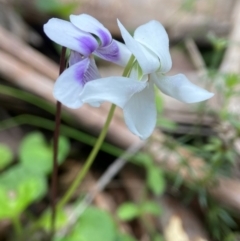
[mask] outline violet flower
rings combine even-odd
[[[124,44],[112,39],[110,32],[97,20],[89,15],[85,14],[77,15],[70,15],[70,22],[55,18],[50,19],[44,26],[44,32],[50,39],[57,43],[70,49],[71,51],[69,62],[69,68],[64,71],[58,78],[54,86],[53,94],[56,99],[69,108],[79,108],[83,103],[79,96],[85,84],[96,79],[100,80],[101,77],[99,73],[92,54],[106,60],[117,64],[121,66],[126,66],[131,54]],[[90,102],[88,103],[94,106],[99,106],[100,102]]]

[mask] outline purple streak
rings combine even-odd
[[[98,29],[98,35],[97,35],[101,41],[101,46],[104,47],[110,44],[112,40],[112,38],[111,34],[107,31],[101,30],[103,29]]]
[[[78,39],[80,47],[83,49],[84,49],[84,53],[80,53],[83,54],[84,56],[88,56],[92,54],[91,53],[95,51],[98,47],[99,46],[97,42],[94,38],[95,37],[89,37],[83,36],[85,37],[81,37]]]
[[[112,41],[108,46],[104,47],[100,47],[96,50],[95,50],[94,54],[95,54],[99,57],[103,59],[111,62],[115,62],[119,60],[120,56],[120,52],[118,46],[115,41]]]
[[[93,58],[88,58],[90,57],[83,59],[74,66],[76,66],[75,71],[75,76],[74,76],[76,80],[82,87],[89,81],[96,79],[101,78],[101,77],[98,71],[97,67]]]
[[[85,80],[84,79],[85,73],[87,70],[90,62],[89,58],[86,58],[81,61],[77,63],[77,68],[75,70],[75,76],[74,76],[78,83],[82,86],[86,85],[85,84]]]

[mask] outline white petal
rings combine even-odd
[[[131,54],[131,53],[125,45],[115,40],[112,40],[112,41],[109,45],[104,47],[100,47],[96,50],[94,52],[95,55],[103,59],[117,64],[124,67],[125,66],[126,66],[130,58]]]
[[[69,66],[71,66],[83,60],[84,58],[81,54],[75,51],[71,51],[69,59]]]
[[[70,49],[80,53],[85,56],[89,56],[98,46],[98,44],[94,37],[90,34],[82,31],[75,27],[74,25],[67,21],[55,18],[51,18],[44,26],[44,31],[47,36],[53,41],[57,43]]]
[[[139,63],[143,71],[143,74],[147,74],[155,72],[160,66],[160,63],[158,57],[152,52],[137,41],[131,36],[125,28],[120,22],[118,19],[118,25],[120,29],[121,33],[125,43],[128,48],[133,54]]]
[[[131,98],[126,104],[123,109],[124,113],[124,117],[126,124],[132,133],[133,133],[138,136],[142,139],[145,139],[149,137],[152,133],[155,127],[156,123],[157,114],[156,110],[153,83],[150,82],[148,86],[140,92],[134,94]]]
[[[146,82],[138,81],[123,77],[107,77],[109,78],[105,78],[94,80],[89,82],[85,85],[83,90],[80,95],[82,102],[86,103],[90,103],[108,101],[115,104],[120,107],[123,108],[123,107],[132,95],[142,90],[146,86]]]
[[[208,99],[212,97],[214,94],[209,92],[208,91],[197,86],[192,83],[187,79],[185,75],[181,74],[176,75],[167,77],[168,76],[161,76],[156,74],[152,74],[151,77],[152,79],[158,87],[163,93],[172,97],[182,102],[187,103],[191,103],[203,101]]]
[[[140,26],[135,30],[134,35],[134,39],[141,43],[152,51],[159,57],[161,64],[161,72],[167,72],[171,69],[172,65],[172,62],[169,50],[169,39],[167,33],[165,29],[158,21],[153,20],[141,26]]]
[[[86,83],[87,82],[100,77],[94,60],[89,58],[86,58],[81,61],[73,65],[64,71],[58,78],[55,84],[53,93],[55,98],[59,101],[66,106],[70,108],[78,108],[83,104],[79,96],[83,88]]]
[[[103,26],[98,20],[89,15],[85,14],[81,14],[79,15],[70,15],[70,20],[75,26],[83,31],[88,32],[94,34],[99,38],[101,42],[101,46],[104,46],[109,45],[112,40],[112,37],[108,29]]]
[[[147,74],[143,75],[142,75],[140,66],[139,65],[137,62],[135,62],[132,68],[130,73],[129,78],[138,80],[142,81],[146,81],[148,80],[148,76]]]

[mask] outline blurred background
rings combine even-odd
[[[229,241],[240,240],[240,124],[239,120],[240,108],[239,100],[240,48],[240,0],[124,0],[120,1],[106,0],[0,0],[0,240],[18,240],[31,241],[49,240],[48,233],[50,229],[50,215],[48,211],[50,200],[50,177],[52,170],[52,142],[55,114],[55,101],[52,95],[53,84],[58,76],[58,66],[61,47],[52,42],[43,34],[43,24],[53,17],[69,20],[69,15],[85,13],[90,14],[104,24],[110,31],[115,39],[122,41],[116,20],[118,18],[132,35],[136,27],[153,19],[160,21],[167,30],[170,40],[170,51],[174,65],[168,75],[185,73],[191,81],[215,93],[214,98],[199,104],[183,104],[156,91],[156,99],[158,114],[157,126],[152,136],[144,143],[137,137],[130,133],[124,123],[121,110],[117,108],[105,142],[91,170],[67,207],[57,214],[56,241],[207,241]],[[62,197],[83,165],[105,121],[110,105],[104,102],[100,108],[95,108],[85,105],[76,111],[63,107],[59,157],[58,200]],[[101,76],[121,75],[124,69],[96,58]],[[132,157],[128,160],[117,158],[126,151]],[[109,166],[113,168],[116,175],[112,177],[108,171]],[[87,202],[87,209],[82,207],[83,201]],[[100,177],[105,177],[105,184]]]

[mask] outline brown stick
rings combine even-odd
[[[51,224],[51,229],[52,237],[54,237],[55,230],[56,210],[56,204],[57,188],[58,168],[58,142],[60,130],[61,116],[61,104],[58,100],[56,104],[56,109],[55,128],[54,134],[53,149],[53,170],[52,175],[51,194],[51,205],[52,209]],[[60,66],[59,75],[61,75],[65,69],[66,64],[65,63],[66,48],[62,46],[62,50],[60,60]]]
[[[55,100],[52,95],[53,85],[53,81],[50,79],[36,72],[30,68],[22,62],[15,58],[0,50],[0,73],[8,80],[26,90],[39,96],[40,96],[51,103],[55,104]],[[99,133],[102,127],[105,122],[106,114],[103,107],[97,108],[91,107],[88,105],[84,105],[79,109],[75,110],[64,107],[64,110],[71,114],[81,125],[83,128],[87,129],[90,133],[95,134]],[[121,119],[114,117],[110,125],[109,132],[108,130],[107,140],[123,148],[127,148],[134,143],[140,142],[139,138],[131,133]]]
[[[34,71],[23,63],[4,52],[0,50],[0,73],[6,77],[10,81],[26,90],[36,94],[53,103],[56,103],[52,95],[53,83],[50,79]],[[95,135],[101,128],[105,120],[105,112],[100,108],[93,108],[86,105],[77,110],[73,110],[65,108],[68,112],[80,122],[82,126],[89,130],[91,133],[95,132]],[[108,140],[117,145],[126,148],[135,143],[140,142],[139,138],[131,134],[121,120],[114,118],[110,126],[108,136]],[[240,197],[236,198],[237,193],[234,194],[230,191],[231,187],[227,188],[222,185],[231,180],[220,177],[219,185],[215,188],[214,193],[210,191],[211,194],[215,196],[219,195],[218,200],[225,200],[228,206],[240,211]],[[169,158],[167,170],[178,171],[178,166],[179,156],[175,152],[175,157],[171,162],[171,156],[173,155],[170,151],[168,158]],[[199,165],[199,161],[192,162],[189,164],[191,169],[195,170],[194,172],[198,173],[203,161],[202,159]],[[156,160],[159,160],[161,165],[164,165],[161,161],[161,152],[154,152],[157,151],[148,149],[148,152],[152,154]],[[162,148],[161,141],[155,140],[152,144],[152,148],[160,149],[159,144]],[[240,188],[240,182],[233,180],[234,186]],[[163,138],[163,134],[157,134],[159,139]],[[185,173],[184,180],[188,180]]]
[[[0,25],[0,49],[1,49],[7,52],[24,63],[46,76],[54,80],[57,78],[58,74],[58,68],[57,64],[56,64],[48,58],[39,52],[38,52],[26,44],[20,39],[2,27]]]

